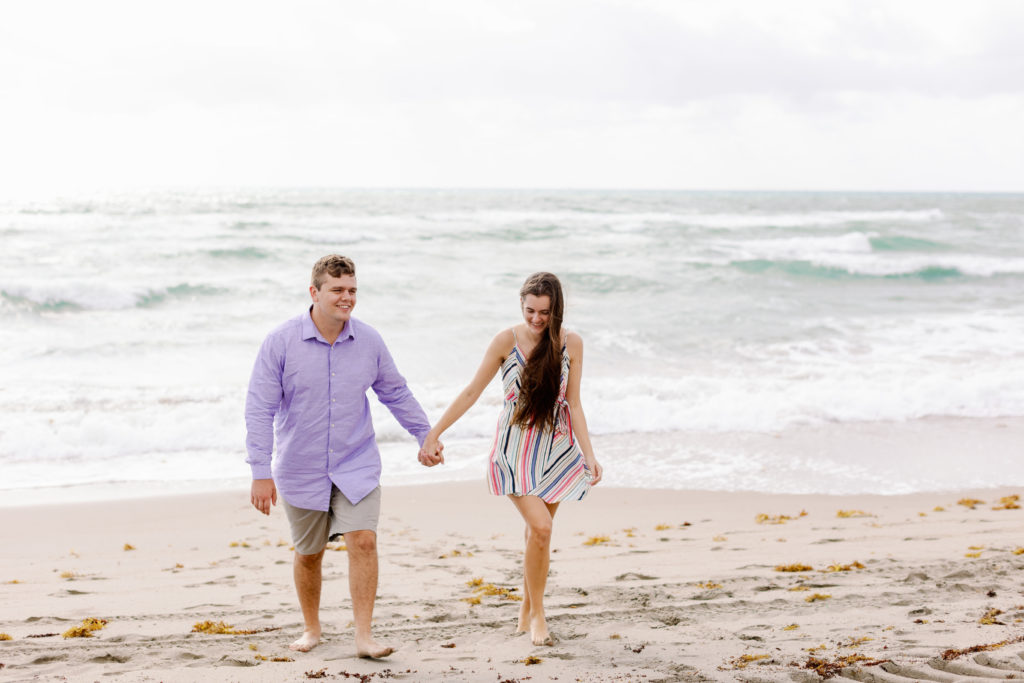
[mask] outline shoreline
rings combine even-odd
[[[287,525],[279,505],[268,518],[252,510],[245,491],[0,509],[0,601],[5,607],[0,629],[14,639],[0,643],[0,661],[9,680],[162,680],[301,681],[308,672],[391,675],[397,680],[493,681],[499,679],[618,681],[722,681],[821,680],[802,666],[812,657],[834,663],[855,654],[867,659],[850,664],[866,676],[874,672],[908,680],[911,669],[949,676],[940,652],[1016,638],[1024,618],[1018,584],[1024,570],[1024,552],[1017,554],[1023,509],[994,510],[1002,496],[1024,494],[1024,487],[896,495],[828,495],[595,488],[584,502],[562,504],[556,518],[546,605],[556,646],[541,648],[511,634],[517,602],[474,592],[474,578],[515,592],[519,589],[522,525],[511,505],[476,482],[461,482],[385,488],[380,529],[381,576],[375,618],[377,637],[400,648],[394,656],[378,662],[353,658],[345,552],[327,552],[324,576],[324,643],[306,655],[286,649],[302,626],[293,588]],[[947,665],[993,670],[988,662],[1011,662],[1023,645],[1009,645],[991,652],[958,658]],[[91,616],[109,621],[93,638],[27,637],[64,631]],[[209,635],[191,631],[199,621],[223,621],[250,635]],[[777,572],[775,566],[806,564],[810,571]],[[987,501],[971,509],[956,501],[971,497]],[[1002,611],[988,623],[981,622],[994,608]]]
[[[884,422],[835,423],[797,426],[770,432],[640,432],[593,435],[592,440],[607,473],[602,487],[696,491],[771,493],[835,493],[854,496],[883,490],[886,495],[954,491],[966,488],[982,490],[1024,484],[1024,463],[1019,456],[1019,445],[1024,439],[1024,417],[983,418],[933,417],[898,423]],[[103,482],[29,488],[0,488],[0,508],[119,499],[148,499],[152,497],[248,488],[250,480],[243,454],[225,456],[237,460],[238,477],[207,479],[176,479],[181,473],[169,468],[164,479],[148,481]],[[415,442],[382,442],[383,484],[387,487],[483,482],[489,439],[473,438],[447,440],[446,465],[425,469],[414,460]],[[153,476],[158,478],[169,465],[153,465]]]

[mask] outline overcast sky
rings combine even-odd
[[[84,187],[171,186],[538,187],[1024,191],[1024,3],[1017,0],[699,0],[502,0],[389,0],[313,2],[33,0],[0,3],[0,187],[25,191]]]

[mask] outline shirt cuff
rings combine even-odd
[[[429,432],[429,428],[421,431],[413,432],[412,434],[417,440],[420,447],[422,447],[425,441],[426,437]]]
[[[268,464],[251,464],[252,477],[254,480],[261,479],[272,479],[272,475],[271,466]]]

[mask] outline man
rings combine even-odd
[[[357,293],[355,266],[349,258],[331,254],[320,259],[313,268],[310,290],[312,304],[307,311],[270,332],[261,347],[252,372],[246,403],[247,448],[253,479],[250,502],[261,512],[268,515],[280,491],[295,546],[293,576],[305,624],[304,634],[289,647],[305,653],[318,644],[322,633],[319,618],[322,561],[327,541],[344,535],[349,560],[349,584],[354,614],[356,650],[359,657],[383,658],[395,650],[373,640],[371,626],[378,576],[376,529],[379,516],[381,459],[375,441],[366,390],[371,387],[400,423],[421,445],[430,427],[425,414],[400,375],[378,331],[351,316]],[[420,451],[419,461],[428,467],[443,462],[442,447],[431,453]],[[277,452],[271,466],[276,422]]]

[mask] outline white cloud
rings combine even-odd
[[[7,185],[246,184],[439,185],[1020,190],[1024,176],[1024,150],[1017,131],[1024,106],[1024,45],[1011,34],[1024,18],[1024,3],[862,2],[831,0],[772,2],[648,0],[592,2],[386,1],[371,3],[77,3],[44,1],[5,6],[0,21],[0,149],[0,182]]]

